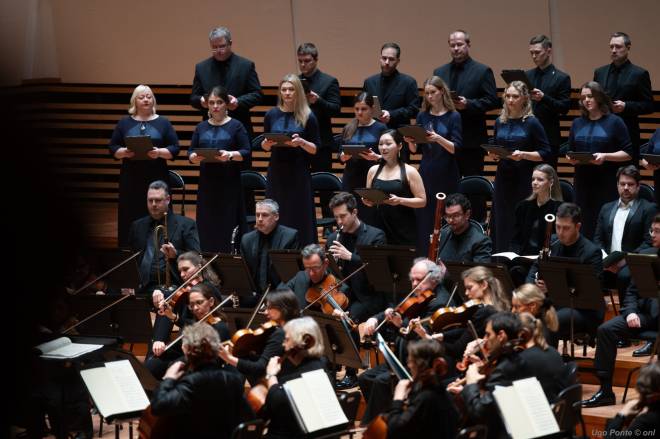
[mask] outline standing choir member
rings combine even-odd
[[[494,143],[512,152],[510,156],[499,161],[497,168],[495,181],[494,210],[495,251],[499,252],[508,250],[514,231],[514,223],[515,219],[514,210],[518,202],[522,200],[527,196],[531,182],[534,162],[543,161],[548,161],[551,156],[549,144],[542,125],[537,118],[533,116],[528,88],[523,82],[514,81],[505,88],[504,103],[501,113],[495,124],[494,135]]]
[[[570,131],[569,140],[570,150],[592,153],[594,158],[587,164],[576,166],[574,180],[576,204],[582,208],[582,233],[589,239],[593,238],[599,212],[604,203],[618,198],[616,173],[618,166],[616,162],[629,161],[632,155],[632,146],[627,129],[621,118],[611,114],[612,103],[600,84],[595,82],[587,82],[581,88],[580,106],[582,115],[574,120]],[[578,162],[568,159],[574,166]]]
[[[190,163],[200,164],[200,170],[197,200],[197,221],[202,251],[231,253],[232,230],[238,226],[242,231],[246,231],[245,210],[240,175],[242,162],[249,159],[251,155],[249,138],[246,130],[242,123],[228,115],[227,108],[229,97],[224,87],[218,86],[212,89],[206,100],[209,110],[209,119],[200,123],[193,134],[189,154]],[[215,161],[206,160],[195,152],[199,148],[216,150]]]
[[[367,178],[367,187],[379,189],[391,196],[376,206],[376,221],[374,225],[385,232],[388,244],[414,246],[417,239],[417,234],[414,209],[424,208],[426,201],[426,194],[421,177],[415,168],[403,162],[399,155],[402,148],[402,138],[398,131],[391,129],[381,134],[379,142],[379,150],[382,156],[381,164],[370,167]],[[375,206],[370,200],[362,200],[368,206]]]
[[[354,99],[353,105],[355,117],[345,126],[342,132],[339,158],[340,162],[345,164],[342,181],[342,191],[353,193],[358,201],[358,207],[361,216],[369,225],[374,223],[374,213],[373,209],[364,205],[360,197],[352,191],[357,188],[363,188],[366,184],[367,174],[370,167],[382,157],[377,153],[380,134],[387,129],[386,125],[373,118],[374,97],[366,92],[360,92]],[[370,153],[360,153],[359,157],[348,154],[343,151],[342,145],[363,145],[370,148]]]
[[[130,99],[129,115],[121,119],[115,128],[111,138],[109,148],[114,158],[122,161],[119,180],[118,229],[118,241],[120,246],[128,246],[129,228],[132,222],[147,215],[148,211],[144,201],[145,195],[151,182],[159,180],[168,181],[169,177],[166,160],[173,160],[179,152],[179,144],[177,135],[172,125],[168,119],[156,113],[156,99],[150,87],[145,85],[137,85]],[[125,138],[131,136],[149,136],[154,148],[148,152],[148,160],[132,160],[135,153],[126,147]]]
[[[462,138],[461,115],[456,111],[450,95],[448,87],[440,77],[434,76],[424,82],[424,98],[422,104],[422,110],[417,117],[417,124],[423,127],[427,132],[427,143],[416,145],[412,138],[406,137],[405,139],[411,152],[416,153],[421,150],[422,157],[419,170],[426,192],[427,205],[422,209],[416,210],[418,233],[417,249],[419,253],[424,255],[428,254],[429,238],[433,231],[434,217],[436,205],[436,193],[441,192],[448,195],[457,192],[460,175],[455,153],[462,147]]]
[[[278,105],[267,112],[264,119],[264,133],[283,133],[291,136],[292,140],[283,145],[278,145],[273,141],[264,138],[260,146],[267,152],[273,148],[268,169],[266,196],[278,202],[280,207],[280,223],[298,230],[301,244],[317,243],[316,222],[314,200],[311,184],[310,163],[310,156],[314,155],[320,142],[318,123],[307,102],[300,79],[295,74],[288,74],[280,81],[279,88]]]
[[[659,189],[655,191],[654,190],[656,203],[660,207],[660,165],[651,164],[645,159],[640,160],[642,167],[653,171],[654,187]],[[647,144],[643,145],[641,152],[643,153],[650,154],[660,155],[660,128],[657,128]]]

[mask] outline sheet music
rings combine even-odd
[[[106,418],[123,412],[123,399],[117,397],[117,392],[109,377],[105,367],[81,370],[80,373],[85,384],[93,400],[95,405],[101,414]]]
[[[124,400],[126,411],[137,411],[146,408],[150,403],[134,370],[129,360],[121,360],[106,363],[106,367]]]
[[[103,345],[95,344],[91,344],[73,343],[68,337],[61,337],[42,344],[35,347],[42,353],[41,358],[60,359],[68,359],[75,358],[103,347]]]
[[[283,386],[291,401],[298,416],[298,421],[307,433],[322,429],[324,424],[324,420],[315,405],[313,401],[312,395],[308,392],[306,384],[304,380],[300,378],[286,382]]]

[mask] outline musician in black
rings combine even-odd
[[[448,196],[445,201],[444,210],[444,218],[447,223],[442,229],[438,249],[438,256],[441,261],[471,262],[490,262],[492,250],[492,240],[484,234],[479,224],[470,221],[471,205],[469,199],[462,194],[456,193]]]
[[[256,203],[255,212],[255,230],[243,235],[240,246],[241,253],[254,279],[258,294],[262,294],[268,285],[274,288],[282,282],[279,277],[268,254],[268,250],[299,249],[300,244],[297,230],[279,224],[279,204],[271,199],[265,199]],[[255,297],[251,298],[242,298],[242,306],[255,306],[259,298]]]
[[[657,429],[660,424],[660,363],[656,361],[641,368],[641,370],[635,386],[639,394],[639,399],[629,400],[623,408],[617,413],[616,417],[608,420],[604,431],[624,431],[627,433],[620,435],[631,437],[633,432],[638,436],[641,435],[647,437],[657,434]]]
[[[637,287],[633,281],[627,289],[622,301],[621,314],[598,326],[595,359],[594,365],[600,382],[600,389],[589,399],[582,402],[583,407],[592,407],[615,404],[615,396],[612,390],[612,379],[615,367],[617,351],[617,340],[622,338],[627,339],[633,337],[641,331],[658,329],[658,318],[659,312],[658,299],[639,298]],[[653,246],[640,252],[646,254],[658,255],[660,251],[660,215],[656,215],[651,226],[651,235]],[[643,348],[633,353],[634,356],[653,355],[653,342],[648,342]]]
[[[593,268],[596,276],[601,280],[603,271],[602,262],[602,252],[595,244],[580,233],[582,225],[581,208],[573,203],[564,203],[559,206],[556,216],[556,240],[550,245],[550,255],[555,257],[574,258],[577,262],[590,264]],[[580,309],[575,309],[573,313],[574,327],[574,333],[585,333],[593,338],[599,324],[603,321],[604,315],[603,311]],[[550,336],[549,343],[556,348],[560,339],[566,339],[570,338],[571,308],[558,308],[557,313],[559,324],[559,330]],[[547,288],[544,281],[538,277],[539,266],[538,259],[529,271],[526,282],[535,284],[548,295]]]
[[[230,438],[233,430],[240,423],[255,417],[245,398],[242,380],[238,375],[224,371],[218,360],[217,353],[220,346],[220,339],[216,331],[206,323],[197,324],[184,328],[182,346],[186,361],[176,361],[166,372],[163,380],[154,392],[151,402],[151,409],[154,415],[167,419],[167,427],[164,432],[167,438],[193,437],[202,439],[219,438]]]

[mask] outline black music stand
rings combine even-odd
[[[310,310],[305,310],[304,315],[312,317],[318,324],[324,337],[325,355],[331,362],[331,370],[335,370],[334,366],[338,364],[356,369],[364,368],[366,366],[363,361],[360,355],[359,350],[351,334],[343,322],[337,318],[333,316]]]
[[[283,249],[279,250],[269,250],[268,254],[275,270],[280,279],[284,282],[286,282],[293,278],[298,272],[304,269],[302,261],[302,256],[300,250],[290,249]]]
[[[414,259],[418,256],[414,247],[389,245],[356,246],[356,251],[360,254],[363,261],[368,263],[365,270],[368,281],[373,286],[376,291],[384,292],[391,291],[391,303],[397,303],[412,290],[412,285],[408,275]]]
[[[638,290],[638,297],[643,298],[656,299],[660,302],[660,259],[657,255],[649,254],[629,254],[625,256],[626,262],[630,270],[633,281]],[[659,317],[657,335],[651,359],[654,355],[658,355],[658,350],[660,347],[660,315]]]
[[[133,368],[143,388],[147,393],[149,397],[159,384],[159,381],[153,376],[148,368],[139,360],[135,356],[132,352],[119,348],[111,348],[102,352],[102,356],[106,362],[122,360],[128,360]]]
[[[502,285],[503,289],[507,294],[509,299],[514,288],[514,285],[507,266],[503,264],[493,263],[463,262],[451,261],[443,261],[446,267],[450,278],[457,286],[457,291],[461,297],[465,300],[465,294],[463,282],[461,280],[462,271],[478,266],[482,266],[487,268],[492,272],[494,277],[498,279]]]
[[[211,265],[221,281],[221,292],[224,294],[235,294],[240,297],[255,297],[257,290],[254,281],[247,265],[243,257],[239,255],[226,254],[220,253]]]
[[[234,334],[237,330],[245,329],[254,311],[252,308],[228,308],[224,309],[221,309],[222,314],[226,317],[226,321],[228,328],[230,334]],[[268,317],[258,312],[251,326],[253,329],[268,321]]]
[[[119,294],[123,288],[129,288],[137,291],[140,284],[139,271],[137,263],[139,258],[134,258],[133,260],[118,268],[103,278],[107,285],[106,293],[113,294]],[[101,274],[114,267],[133,254],[132,251],[125,249],[115,249],[111,250],[96,250],[90,256],[90,269],[97,274]]]
[[[549,297],[553,300],[555,308],[566,307],[570,308],[570,329],[571,359],[574,359],[574,309],[581,309],[603,311],[605,307],[603,299],[601,281],[597,278],[592,265],[588,263],[580,263],[579,259],[551,257],[548,261],[539,260],[539,274],[546,284]]]
[[[76,328],[80,334],[98,336],[120,337],[127,343],[150,343],[153,332],[151,317],[152,302],[150,297],[134,296],[121,302],[86,322]],[[119,296],[113,295],[97,295],[93,296],[71,296],[72,312],[81,320],[117,300]]]

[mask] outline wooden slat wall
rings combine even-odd
[[[119,163],[110,156],[107,146],[116,122],[127,113],[128,102],[134,86],[89,84],[36,84],[4,90],[2,94],[20,97],[22,102],[30,102],[21,105],[21,117],[31,123],[35,128],[44,130],[48,156],[55,165],[55,169],[62,175],[68,196],[81,203],[98,202],[116,203],[117,199]],[[177,131],[182,149],[176,160],[170,163],[170,168],[181,174],[186,182],[187,203],[195,203],[198,178],[198,168],[187,161],[186,154],[195,127],[200,121],[199,113],[188,104],[190,86],[158,85],[152,87],[156,96],[158,113],[169,118]],[[252,117],[256,133],[263,133],[263,116],[276,102],[276,87],[265,87],[263,104],[252,109]],[[342,111],[340,116],[333,119],[333,131],[337,134],[352,117],[352,97],[360,91],[355,88],[343,88],[341,92],[342,100]],[[643,117],[641,124],[642,137],[647,140],[660,124],[660,111]],[[563,137],[567,138],[571,122],[578,114],[577,105],[578,91],[574,89],[572,110],[561,121]],[[270,153],[255,151],[253,155],[253,169],[265,174]],[[572,180],[573,167],[561,158],[558,171],[561,178]],[[496,164],[486,158],[485,174],[490,180],[494,178]],[[488,124],[490,132],[499,111],[490,111]],[[336,160],[332,168],[340,178],[343,167]],[[660,107],[660,92],[654,92],[656,108]],[[652,184],[649,171],[643,171],[646,184]],[[413,164],[419,163],[420,156],[412,156]]]

